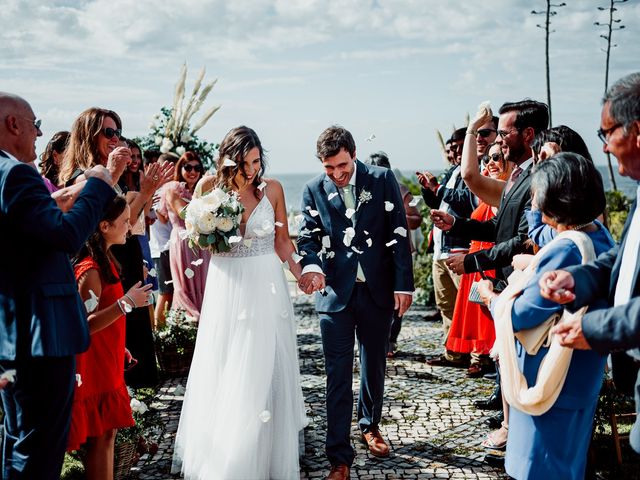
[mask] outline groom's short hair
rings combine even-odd
[[[337,125],[333,125],[322,132],[317,141],[317,153],[316,155],[321,161],[329,157],[337,155],[341,149],[345,149],[353,159],[355,155],[356,148],[354,138],[349,131],[342,127]]]

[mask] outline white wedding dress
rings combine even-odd
[[[306,425],[307,420],[301,391],[293,310],[281,262],[274,249],[274,209],[265,194],[247,221],[244,239],[229,252],[211,256],[194,356],[188,380],[174,449],[174,471],[181,471],[186,479],[200,480],[233,479],[299,479],[299,433]]]

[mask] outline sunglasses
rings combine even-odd
[[[31,124],[38,130],[40,130],[42,124],[42,120],[40,119],[32,119],[27,117],[21,116],[19,117],[29,121],[33,123]]]
[[[489,137],[491,134],[492,133],[497,131],[494,129],[486,128],[484,129],[479,129],[477,132],[480,137],[485,138]]]
[[[493,154],[484,156],[482,160],[485,165],[487,165],[490,161],[499,162],[503,160],[503,155],[500,153],[495,153]]]
[[[122,134],[122,133],[121,129],[115,129],[108,127],[107,127],[103,129],[101,133],[108,139],[114,138],[114,134],[119,140],[121,138]]]
[[[192,170],[198,173],[201,173],[202,171],[202,166],[198,164],[194,165],[186,164],[181,167],[188,173],[190,173]]]
[[[518,134],[521,130],[518,128],[514,128],[510,130],[497,130],[497,135],[501,136],[503,138],[507,137],[509,135],[514,131],[518,132]]]

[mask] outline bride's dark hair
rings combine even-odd
[[[245,126],[239,126],[228,132],[224,138],[219,148],[219,155],[214,182],[217,186],[232,189],[237,189],[241,186],[236,183],[236,178],[238,174],[243,175],[243,167],[244,159],[251,149],[258,148],[260,155],[260,170],[255,176],[252,182],[256,187],[263,182],[262,175],[264,174],[266,166],[264,151],[259,138],[253,129]],[[225,160],[229,159],[234,162],[235,166],[225,166]],[[255,194],[258,199],[260,195],[260,192],[257,188]]]

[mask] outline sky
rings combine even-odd
[[[57,130],[68,130],[79,113],[90,106],[109,108],[121,114],[125,136],[132,137],[148,134],[153,115],[172,103],[174,88],[183,62],[188,64],[187,91],[191,88],[199,70],[206,67],[206,80],[219,79],[204,106],[222,105],[198,136],[217,144],[231,128],[244,124],[255,129],[268,152],[270,174],[321,172],[321,166],[315,155],[315,141],[325,127],[338,123],[353,132],[360,160],[377,150],[387,151],[393,167],[406,171],[445,168],[435,130],[448,137],[454,127],[464,126],[467,113],[473,116],[479,103],[489,100],[496,111],[504,101],[517,101],[526,97],[546,101],[544,30],[535,26],[545,21],[543,15],[531,15],[531,9],[545,10],[544,0],[221,0],[2,0],[0,15],[0,89],[25,97],[43,122],[43,137],[38,140],[39,153]],[[565,0],[567,6],[555,9],[550,40],[550,53],[553,125],[565,124],[577,130],[585,139],[597,164],[606,162],[595,133],[599,125],[604,79],[606,41],[598,36],[605,31],[593,23],[608,21],[608,12],[599,12],[597,6],[608,6],[608,0]],[[640,0],[630,0],[617,6],[624,30],[615,31],[610,67],[610,82],[636,70],[640,40]]]

